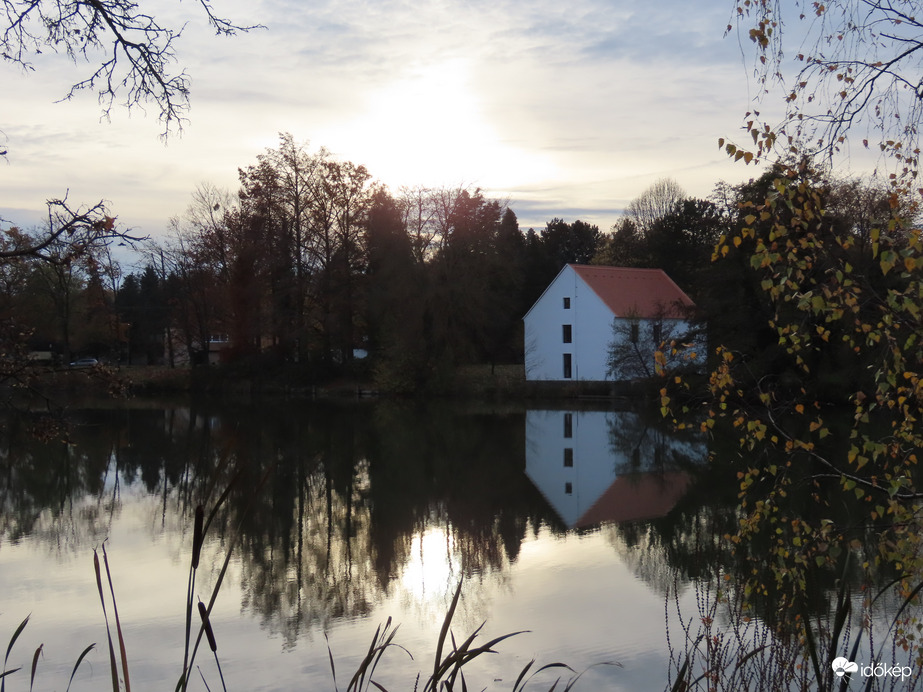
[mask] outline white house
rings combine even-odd
[[[694,306],[690,298],[660,269],[642,269],[569,264],[563,268],[524,317],[525,372],[527,380],[583,380],[630,379],[654,372],[654,352],[660,343],[688,332],[687,312]],[[625,361],[610,374],[610,344],[621,343],[623,352],[615,355]]]

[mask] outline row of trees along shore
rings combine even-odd
[[[80,355],[138,364],[193,362],[204,362],[206,344],[217,338],[228,344],[221,357],[226,361],[300,363],[312,381],[368,366],[381,388],[408,391],[445,381],[459,364],[523,362],[522,317],[565,263],[662,268],[697,302],[699,324],[707,325],[710,342],[747,353],[759,371],[777,371],[783,368],[761,275],[750,263],[751,247],[729,245],[712,261],[716,243],[739,234],[750,206],[771,194],[778,167],[743,185],[717,184],[708,199],[690,198],[673,180],[659,180],[632,203],[608,234],[585,222],[553,219],[541,230],[521,230],[514,212],[505,202],[488,198],[477,188],[407,188],[394,192],[375,182],[365,167],[336,159],[323,149],[313,152],[284,133],[277,147],[258,155],[256,163],[239,170],[240,186],[236,196],[206,184],[195,190],[186,213],[172,220],[169,235],[144,244],[145,268],[124,276],[108,245],[97,245],[78,257],[48,261],[25,255],[2,264],[2,297],[9,341],[25,340],[30,351],[53,351],[66,360]],[[855,236],[855,267],[871,260],[871,232],[892,214],[892,190],[868,180],[837,180],[803,167],[804,182],[821,196],[827,226]],[[831,381],[862,369],[861,362],[834,357],[820,381]],[[353,358],[359,349],[368,354],[359,365]]]

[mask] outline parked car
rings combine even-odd
[[[94,358],[82,358],[70,363],[69,366],[72,368],[89,368],[94,367],[98,365],[98,360]]]

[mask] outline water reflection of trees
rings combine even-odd
[[[414,404],[346,405],[291,405],[259,408],[197,404],[175,408],[133,408],[76,412],[66,442],[40,442],[26,434],[25,425],[11,420],[0,432],[0,539],[15,541],[27,534],[51,546],[84,547],[102,542],[121,507],[123,489],[142,490],[157,502],[146,502],[154,526],[189,541],[188,530],[196,503],[212,505],[223,487],[237,477],[217,528],[210,532],[208,551],[221,552],[234,526],[241,525],[242,537],[238,557],[244,608],[259,614],[267,626],[293,642],[315,625],[336,618],[362,616],[385,597],[402,588],[401,574],[413,558],[414,541],[435,525],[449,532],[457,576],[503,572],[517,557],[528,532],[553,521],[546,506],[523,477],[523,412],[465,411],[450,407],[421,408]],[[273,469],[261,493],[253,492],[264,472]]]

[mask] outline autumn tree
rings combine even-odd
[[[759,113],[751,113],[751,131],[758,146],[756,155],[765,153],[779,140],[786,146],[794,146],[802,153],[820,153],[827,155],[842,149],[857,128],[866,147],[870,141],[893,156],[899,164],[916,170],[917,145],[923,108],[919,77],[923,62],[923,21],[918,18],[919,4],[914,0],[832,0],[824,3],[801,0],[790,4],[774,0],[746,0],[737,3],[738,25],[754,44],[758,81],[767,96],[781,89],[788,109],[783,123],[758,125]],[[792,54],[799,65],[794,74],[787,74]]]
[[[784,3],[758,0],[739,3],[739,21],[753,40],[763,86],[786,77],[788,117],[778,126],[762,123],[754,112],[747,123],[753,146],[719,143],[735,160],[772,163],[767,173],[738,200],[738,221],[718,242],[715,261],[737,257],[756,281],[755,297],[763,307],[763,328],[777,351],[773,367],[755,371],[744,352],[720,346],[708,381],[701,427],[706,431],[723,426],[736,433],[742,457],[740,526],[730,537],[746,570],[741,586],[751,601],[766,597],[784,625],[806,640],[809,597],[819,569],[840,578],[847,564],[855,565],[864,581],[875,585],[893,578],[906,597],[923,574],[920,535],[919,451],[923,446],[921,378],[923,319],[923,243],[915,212],[919,201],[917,136],[921,113],[918,86],[922,27],[915,18],[916,2],[794,3],[809,37],[805,40],[797,22],[783,22]],[[858,132],[864,141],[876,139],[894,173],[881,185],[862,186],[864,200],[850,184],[838,188],[819,174]],[[793,37],[804,47],[796,57],[803,64],[796,75],[785,75],[783,40]],[[913,638],[900,639],[914,624],[902,618],[893,625],[900,645],[916,648]],[[661,402],[668,416],[682,407],[667,385]],[[849,415],[838,422],[830,398],[848,405]]]

